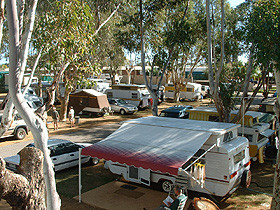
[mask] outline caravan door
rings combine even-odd
[[[150,186],[150,171],[149,169],[137,168],[133,166],[127,166],[128,168],[128,181],[131,181],[144,184]]]

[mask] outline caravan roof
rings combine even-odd
[[[82,154],[94,157],[102,158],[123,164],[134,166],[170,174],[178,175],[178,169],[194,155],[208,139],[212,134],[222,134],[229,130],[239,127],[239,125],[226,123],[209,122],[205,121],[183,120],[171,118],[150,117],[146,117],[133,120],[127,121],[116,131],[105,139],[89,147],[83,148]]]

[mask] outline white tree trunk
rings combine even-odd
[[[6,102],[2,118],[1,120],[0,135],[1,136],[9,129],[13,121],[14,106],[11,99],[9,93],[8,95],[7,102]]]
[[[38,54],[33,67],[30,76],[28,83],[25,88],[25,90],[24,90],[23,94],[24,96],[30,86],[32,82],[32,79],[34,74],[40,58],[41,57],[42,49],[41,49]]]
[[[214,74],[212,64],[212,44],[211,33],[212,31],[210,21],[210,0],[206,0],[206,9],[207,27],[207,36],[208,54],[208,65],[209,77],[210,95],[212,95],[213,97],[214,91],[214,86],[215,88],[214,81]]]
[[[9,53],[10,59],[9,88],[9,92],[16,109],[23,118],[33,134],[35,146],[43,152],[44,156],[44,175],[47,191],[47,209],[60,209],[60,199],[56,191],[56,186],[52,162],[50,158],[49,153],[47,146],[48,134],[46,126],[42,119],[37,116],[34,112],[28,105],[25,100],[21,91],[21,83],[23,75],[21,68],[27,62],[20,59],[19,52],[20,48],[19,41],[19,23],[17,13],[17,9],[16,0],[8,0],[7,3],[8,25],[9,31]],[[36,14],[29,16],[34,19],[29,20],[34,23],[35,15]],[[33,10],[36,7],[37,0],[36,2],[33,6]],[[31,36],[31,34],[26,37],[27,41]],[[27,58],[27,56],[23,56],[22,58]]]

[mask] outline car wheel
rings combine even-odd
[[[18,128],[16,131],[15,138],[19,140],[21,140],[25,138],[27,134],[25,129],[23,128]]]
[[[161,182],[161,187],[163,191],[168,193],[169,192],[172,190],[173,185],[170,181],[166,180],[165,180]]]
[[[123,109],[121,109],[120,112],[121,116],[122,115],[126,114],[125,110]]]
[[[99,159],[97,158],[90,158],[90,160],[88,162],[89,165],[97,165],[99,163]]]

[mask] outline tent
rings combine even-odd
[[[92,110],[92,112],[100,112],[102,109],[107,108],[109,109],[110,107],[108,100],[106,95],[95,90],[91,89],[82,89],[70,94],[69,99],[69,107],[72,106],[75,111],[75,113],[79,113],[85,109],[90,110]]]

